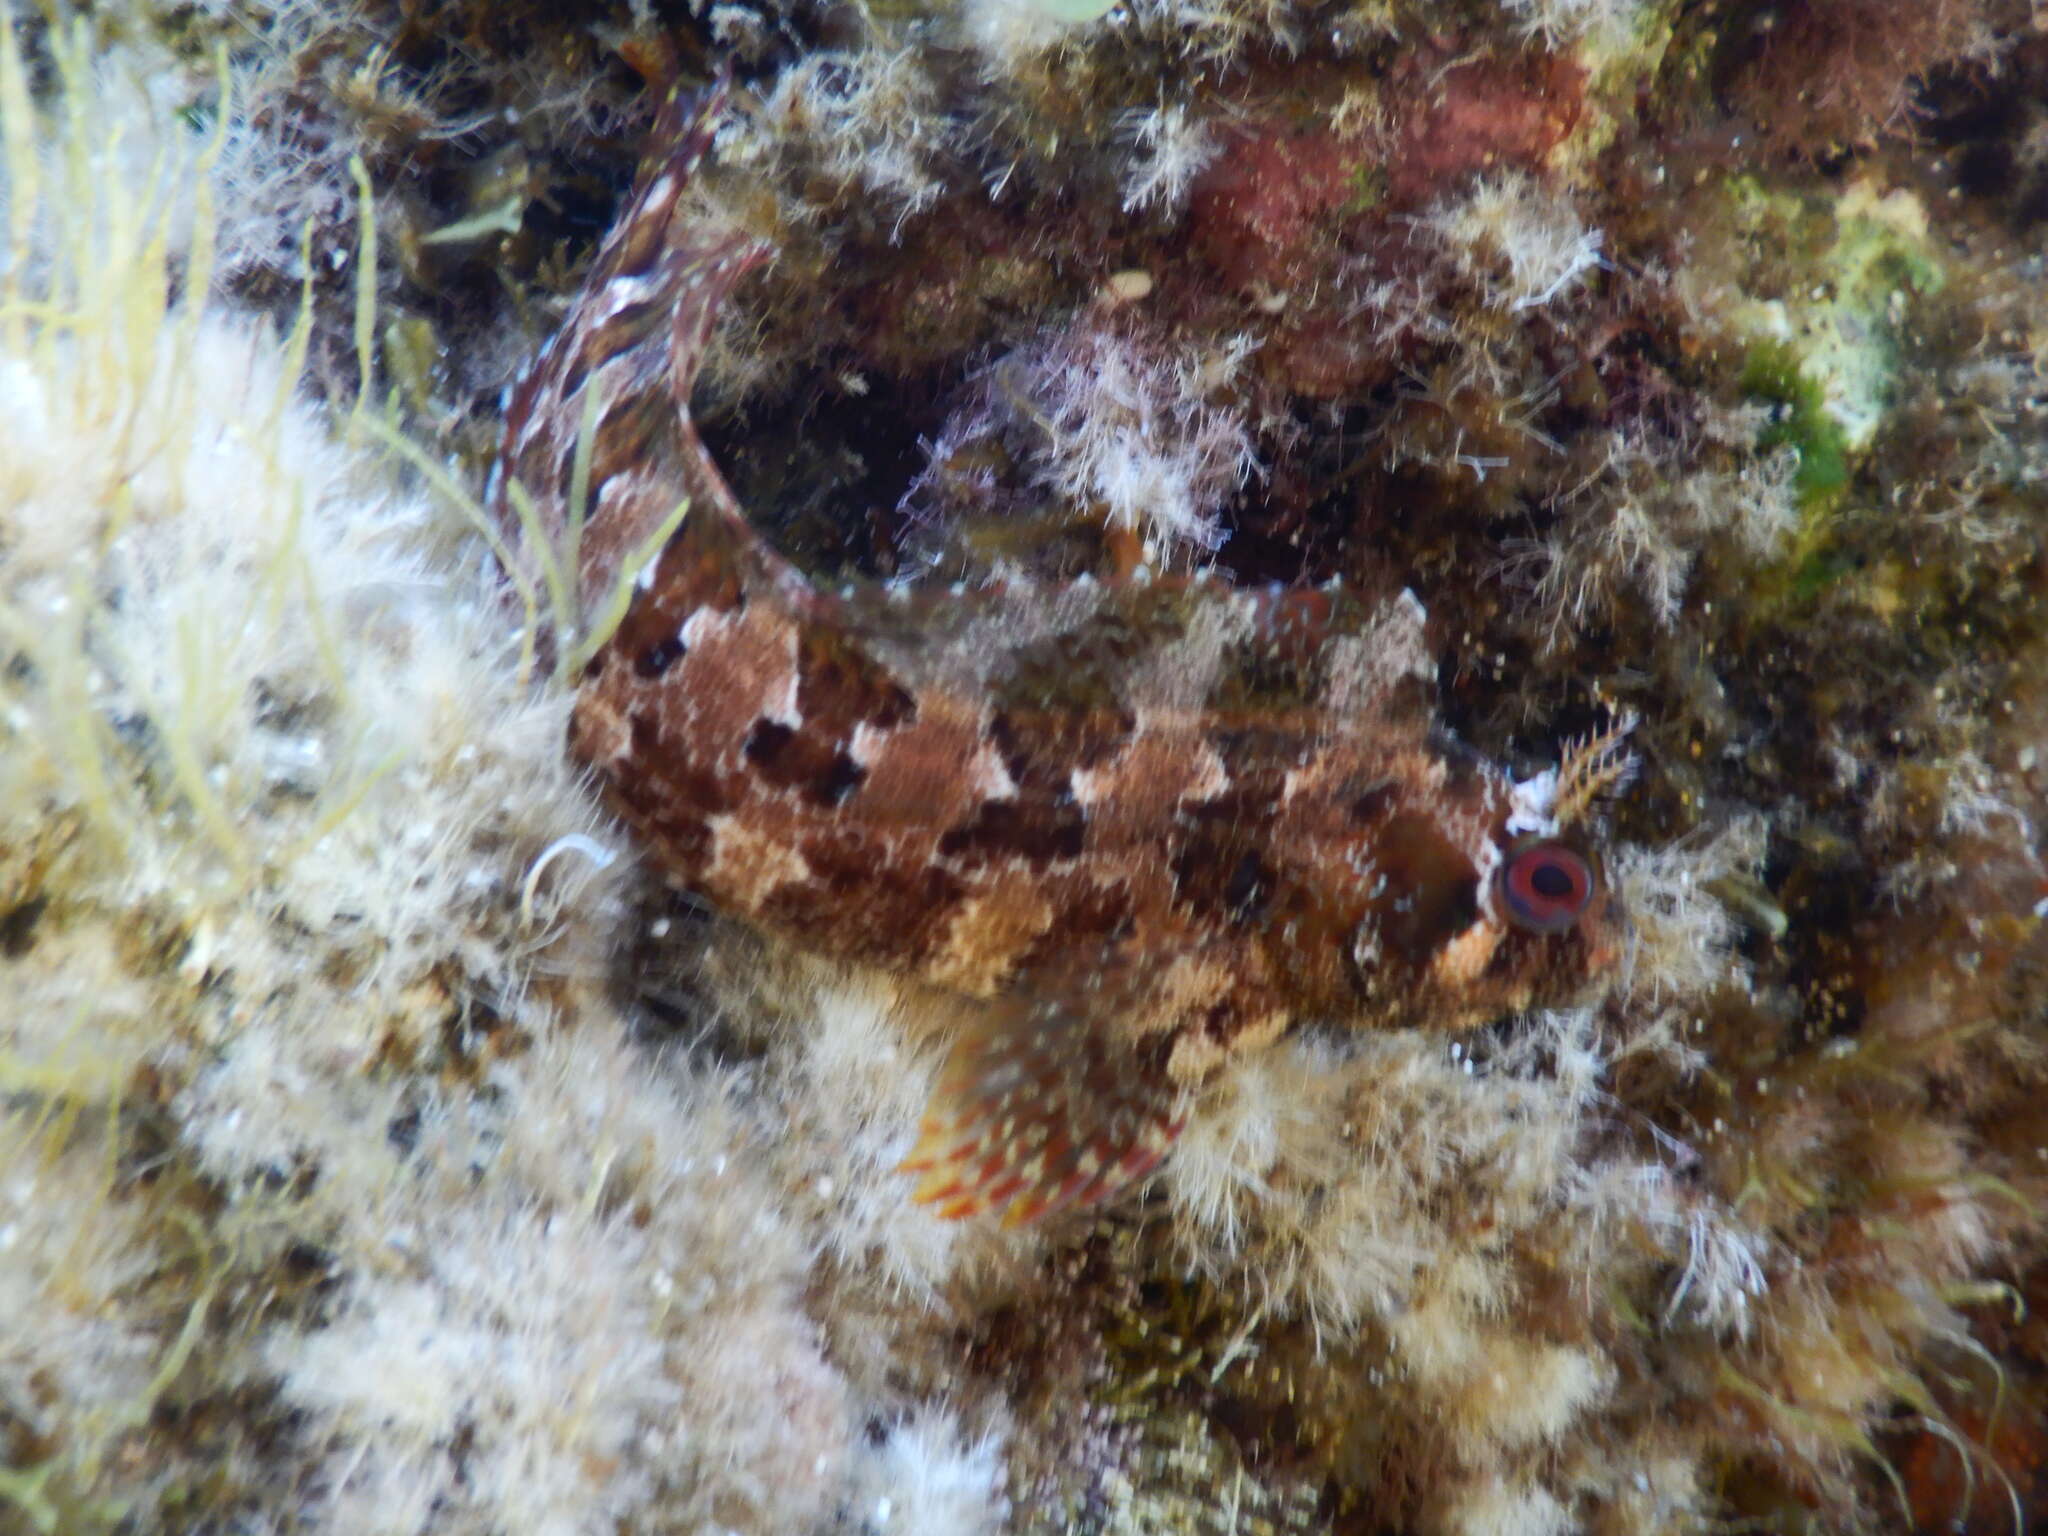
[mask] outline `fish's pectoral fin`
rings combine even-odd
[[[921,1175],[911,1198],[949,1220],[996,1213],[1005,1227],[1024,1225],[1065,1209],[1099,1205],[1139,1181],[1161,1162],[1183,1127],[1163,1050],[1117,1042],[1089,1014],[1061,1003],[1030,1006],[995,1004],[978,1011],[952,1047],[913,1149],[900,1170]]]

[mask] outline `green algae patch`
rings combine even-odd
[[[1870,445],[1893,401],[1900,367],[1899,327],[1913,298],[1938,292],[1945,281],[1928,236],[1926,210],[1918,198],[1902,189],[1881,195],[1869,180],[1855,182],[1831,203],[1765,190],[1753,180],[1740,177],[1730,187],[1735,218],[1762,261],[1781,260],[1773,297],[1751,297],[1730,308],[1734,326],[1768,354],[1745,372],[1744,388],[1755,395],[1796,404],[1803,421],[1778,440],[1796,442],[1802,448],[1802,486],[1826,476],[1831,453],[1812,422],[1818,412],[1833,420],[1844,462]],[[1813,388],[1813,397],[1785,376],[1794,371]]]
[[[1744,395],[1768,405],[1771,417],[1759,435],[1759,447],[1766,450],[1789,445],[1799,454],[1799,466],[1793,482],[1801,510],[1809,519],[1831,507],[1848,482],[1850,446],[1846,431],[1837,417],[1828,410],[1822,384],[1804,369],[1797,351],[1785,342],[1764,342],[1750,349],[1740,381]]]
[[[1338,211],[1340,218],[1351,218],[1369,212],[1385,201],[1387,190],[1387,177],[1383,167],[1370,164],[1360,164],[1345,178],[1349,196]]]
[[[1738,384],[1745,397],[1767,409],[1757,440],[1760,450],[1790,447],[1799,457],[1794,482],[1801,527],[1780,570],[1783,596],[1800,603],[1812,600],[1854,565],[1832,546],[1833,527],[1860,457],[1878,437],[1900,391],[1900,326],[1913,299],[1940,292],[1945,280],[1928,238],[1926,210],[1917,197],[1902,190],[1881,195],[1870,180],[1855,182],[1832,201],[1767,189],[1750,177],[1730,183],[1730,204],[1771,296],[1751,296],[1728,307],[1729,318],[1748,343]]]
[[[1766,422],[1757,436],[1760,451],[1789,447],[1798,455],[1792,486],[1799,514],[1798,530],[1774,579],[1763,588],[1804,605],[1848,570],[1852,564],[1832,543],[1835,515],[1850,480],[1850,448],[1843,426],[1827,408],[1821,383],[1804,369],[1796,352],[1784,342],[1761,342],[1746,356],[1739,384],[1745,396],[1767,408]]]

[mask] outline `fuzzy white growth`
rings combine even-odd
[[[1241,336],[1212,351],[1174,344],[1162,338],[1078,327],[1002,358],[987,372],[982,400],[952,421],[930,451],[934,466],[926,481],[937,482],[947,460],[975,441],[996,434],[1017,445],[1032,484],[1082,511],[1093,511],[1111,526],[1136,530],[1168,550],[1215,547],[1222,535],[1218,515],[1225,501],[1259,466],[1251,420],[1235,395],[1254,341]]]
[[[1493,303],[1515,312],[1545,306],[1577,285],[1588,272],[1601,265],[1602,232],[1585,228],[1570,197],[1526,175],[1515,173],[1476,186],[1467,197],[1437,209],[1423,222],[1463,269],[1485,284]]]
[[[1446,1528],[1456,1536],[1560,1536],[1579,1527],[1568,1509],[1549,1491],[1534,1484],[1515,1484],[1496,1476],[1466,1492],[1450,1510]]]
[[[1692,1212],[1686,1228],[1685,1263],[1666,1302],[1664,1319],[1689,1318],[1710,1329],[1745,1335],[1749,1329],[1752,1305],[1765,1294],[1767,1286],[1763,1264],[1765,1245],[1760,1233],[1737,1226],[1723,1214],[1703,1205]]]
[[[1004,1529],[1008,1503],[1001,1495],[1004,1473],[999,1453],[1000,1439],[992,1433],[969,1441],[946,1415],[931,1413],[893,1425],[863,1470],[861,1493],[854,1512],[864,1528],[883,1536],[995,1536]]]
[[[1196,176],[1215,158],[1218,148],[1205,122],[1193,118],[1183,104],[1173,103],[1127,113],[1122,125],[1123,137],[1132,146],[1123,181],[1125,212],[1152,210],[1169,215],[1179,208]]]
[[[1752,448],[1758,423],[1746,409],[1710,419],[1678,441],[1653,442],[1638,434],[1613,433],[1593,471],[1567,500],[1565,521],[1544,542],[1516,545],[1505,572],[1529,592],[1557,636],[1613,611],[1618,603],[1634,599],[1666,628],[1677,622],[1698,551],[1711,538],[1731,539],[1751,558],[1766,559],[1779,551],[1798,525],[1795,451],[1785,448],[1759,453]]]
[[[498,850],[509,837],[535,848],[590,823],[567,769],[533,770],[542,743],[560,737],[563,703],[524,699],[511,684],[495,614],[479,597],[451,591],[415,551],[438,519],[423,505],[353,491],[353,469],[292,395],[274,348],[255,333],[208,324],[162,336],[89,398],[61,395],[20,365],[0,371],[19,419],[47,427],[6,453],[4,530],[16,554],[1,602],[46,661],[23,708],[46,723],[0,765],[12,805],[78,803],[101,846],[118,852],[123,899],[151,903],[249,954],[306,950],[235,901],[260,881],[267,919],[284,921],[347,954],[370,998],[392,1007],[457,945],[488,986],[510,986],[509,953],[464,931],[464,913],[488,925],[509,883]],[[130,514],[87,565],[76,561],[81,530],[106,527],[104,508],[126,504]],[[143,744],[153,809],[117,787],[138,765],[129,742]],[[132,416],[181,444],[170,454],[128,436]],[[370,638],[344,665],[331,647],[336,632]],[[121,593],[118,606],[71,599],[80,588]],[[361,1010],[358,1030],[379,1027],[376,1006]]]
[[[1331,1178],[1338,1172],[1333,1149],[1324,1140],[1315,1085],[1327,1080],[1338,1060],[1308,1041],[1253,1055],[1226,1073],[1198,1116],[1192,1117],[1163,1176],[1190,1223],[1222,1252],[1236,1252],[1248,1241],[1253,1210],[1273,1195],[1268,1176],[1282,1167]]]
[[[1610,43],[1624,37],[1637,22],[1642,0],[1500,0],[1503,9],[1518,20],[1525,34],[1541,37],[1551,47],[1588,38]]]
[[[146,1420],[152,1403],[151,1384],[180,1318],[157,1316],[133,1303],[166,1257],[112,1190],[105,1153],[92,1141],[83,1139],[53,1156],[31,1112],[12,1106],[0,1112],[0,1414],[70,1451],[73,1436],[89,1437],[79,1448],[95,1454]]]
[[[406,1532],[433,1530],[459,1453],[470,1503],[490,1520],[553,1535],[606,1530],[650,1501],[654,1486],[644,1461],[601,1478],[594,1469],[620,1463],[655,1426],[674,1422],[684,1403],[650,1327],[656,1299],[645,1288],[643,1243],[629,1231],[572,1217],[475,1208],[436,1217],[430,1253],[395,1233],[397,1251],[425,1273],[398,1277],[366,1276],[350,1286],[329,1327],[304,1339],[280,1338],[269,1353],[290,1398],[337,1447],[326,1495],[337,1529]]]
[[[1305,1310],[1325,1328],[1347,1333],[1368,1317],[1392,1317],[1412,1308],[1449,1272],[1424,1267],[1447,1256],[1432,1210],[1461,1181],[1482,1181],[1519,1219],[1547,1221],[1565,1183],[1602,1067],[1585,1014],[1541,1015],[1484,1074],[1437,1037],[1405,1036],[1366,1039],[1340,1057],[1308,1040],[1285,1041],[1258,1059],[1231,1063],[1164,1172],[1196,1261],[1265,1289],[1277,1309]],[[1462,1292],[1480,1297],[1508,1281],[1490,1259],[1465,1271]]]
[[[1047,355],[1034,392],[1050,430],[1037,460],[1041,477],[1062,495],[1079,504],[1100,504],[1112,525],[1143,530],[1168,543],[1214,547],[1220,535],[1215,512],[1223,498],[1251,474],[1258,462],[1248,424],[1238,412],[1210,401],[1232,384],[1253,346],[1245,337],[1221,355],[1160,355],[1107,336]]]
[[[89,1104],[120,1094],[156,1053],[160,1040],[157,993],[122,963],[122,934],[108,926],[92,925],[48,937],[40,965],[12,967],[6,971],[11,1005],[0,1017],[0,1092],[30,1091],[74,1097]]]
[[[985,70],[991,78],[1000,78],[1031,58],[1059,45],[1110,7],[1101,0],[963,0],[958,22],[964,42],[983,57]]]
[[[220,265],[225,274],[267,271],[303,278],[302,244],[309,228],[328,236],[347,229],[354,211],[347,161],[358,146],[334,120],[318,114],[295,114],[296,131],[287,137],[253,128],[246,114],[238,113],[230,124],[219,174]],[[285,82],[246,78],[237,82],[245,102],[251,92],[284,94]]]
[[[2002,783],[1998,774],[1976,752],[1958,752],[1953,756],[1942,787],[1939,826],[1944,834],[1955,836],[1990,837],[2001,831],[2022,843],[2032,844],[2034,835],[2030,819],[2019,807],[2019,795],[2011,784]]]
[[[948,1222],[906,1198],[907,1184],[896,1168],[908,1153],[935,1086],[936,1059],[912,1048],[914,1040],[958,1027],[957,1001],[907,996],[879,978],[846,978],[825,967],[792,959],[782,966],[756,968],[729,979],[721,991],[742,1014],[782,1020],[774,1096],[793,1124],[779,1147],[791,1199],[824,1231],[831,1256],[853,1277],[883,1294],[931,1302],[950,1285],[1006,1256],[1032,1252],[1043,1236],[1035,1232],[998,1233],[985,1224]]]
[[[1736,935],[1735,917],[1711,891],[1719,882],[1751,875],[1762,861],[1766,830],[1762,818],[1749,818],[1730,824],[1708,839],[1653,849],[1632,846],[1616,851],[1608,877],[1631,918],[1632,940],[1621,983],[1626,995],[1651,1001],[1701,996],[1726,980],[1741,978],[1741,970],[1731,968],[1730,951]]]
[[[1036,1229],[1005,1231],[988,1222],[949,1222],[907,1199],[908,1180],[898,1171],[933,1095],[940,1056],[932,1044],[960,1026],[959,998],[905,992],[881,978],[848,976],[839,969],[792,956],[773,961],[745,949],[715,959],[707,977],[730,1022],[766,1053],[756,1103],[775,1133],[763,1146],[781,1210],[816,1240],[820,1319],[833,1359],[867,1413],[905,1420],[883,1443],[865,1444],[848,1465],[852,1502],[869,1529],[931,1534],[999,1528],[1003,1413],[966,1382],[955,1382],[950,1413],[905,1397],[901,1379],[906,1359],[956,1357],[955,1308],[989,1304],[1018,1284],[1042,1261],[1048,1234]]]
[[[1558,1320],[1517,1314],[1518,1272],[1506,1255],[1524,1242],[1556,1254],[1557,1273],[1588,1277],[1571,1292],[1577,1304],[1597,1313],[1597,1274],[1614,1260],[1616,1231],[1654,1235],[1657,1262],[1679,1276],[1668,1299],[1668,1318],[1686,1325],[1740,1330],[1762,1288],[1759,1240],[1666,1166],[1596,1149],[1605,1123],[1604,1079],[1611,1051],[1586,1011],[1531,1016],[1480,1059],[1463,1043],[1425,1035],[1357,1038],[1343,1051],[1309,1038],[1285,1041],[1257,1058],[1232,1062],[1201,1102],[1162,1177],[1189,1258],[1228,1285],[1253,1288],[1268,1315],[1308,1315],[1328,1337],[1347,1338],[1366,1330],[1388,1341],[1386,1390],[1475,1466],[1529,1456],[1568,1442],[1617,1387],[1610,1362],[1581,1343],[1541,1336]],[[1548,1529],[1565,1518],[1554,1493],[1536,1483],[1478,1489],[1446,1511],[1449,1528]]]
[[[610,1532],[631,1525],[773,1533],[825,1527],[851,1499],[888,1484],[936,1530],[990,1528],[999,1516],[998,1442],[892,1386],[882,1364],[851,1383],[806,1307],[829,1253],[887,1248],[894,1296],[932,1292],[975,1238],[906,1206],[888,1174],[928,1083],[878,1052],[858,1074],[859,1031],[824,1030],[815,1074],[788,1060],[772,1092],[732,1071],[683,1068],[630,1041],[607,991],[626,865],[561,751],[567,698],[528,689],[474,533],[364,459],[300,393],[289,349],[209,308],[204,270],[170,266],[203,248],[196,141],[169,109],[140,114],[164,139],[100,159],[59,136],[111,120],[88,103],[53,125],[13,96],[0,110],[56,143],[48,155],[8,162],[10,243],[0,285],[0,637],[10,662],[0,726],[0,889],[10,904],[48,892],[50,912],[5,963],[12,1006],[0,1020],[0,1417],[31,1427],[47,1487],[69,1507],[152,1510],[164,1487],[220,1478],[291,1493],[291,1519],[313,1531]],[[170,1394],[244,1393],[294,1418],[253,1471],[214,1451],[202,1467],[150,1426],[150,1408]],[[137,1082],[148,1082],[163,1139],[142,1182],[125,1177]],[[321,1292],[275,1308],[277,1266],[295,1243],[321,1255]],[[802,1134],[849,1108],[864,1138],[842,1162]],[[791,1199],[796,1174],[866,1200],[867,1229],[829,1198]],[[858,1432],[871,1417],[916,1425],[877,1448]],[[886,1228],[904,1210],[926,1225],[923,1239]],[[800,1128],[768,1151],[762,1118]],[[859,1282],[848,1315],[889,1292]]]
[[[763,1182],[740,1109],[718,1080],[655,1074],[614,1034],[559,1041],[497,1075],[498,1100],[484,1113],[430,1112],[409,1158],[391,1150],[383,1179],[334,1193],[338,1246],[384,1257],[346,1283],[327,1327],[272,1339],[266,1359],[333,1449],[326,1504],[335,1529],[425,1531],[459,1511],[482,1527],[569,1533],[607,1531],[637,1512],[715,1508],[763,1529],[793,1529],[812,1522],[844,1476],[854,1440],[847,1391],[793,1300],[809,1254]]]
[[[1559,781],[1557,768],[1550,768],[1513,784],[1510,791],[1511,810],[1505,828],[1512,835],[1553,835],[1558,829],[1552,812],[1556,802]]]
[[[1365,49],[1384,35],[1385,17],[1376,7],[1333,13],[1302,4],[1297,0],[1131,0],[1123,0],[1112,11],[1108,21],[1127,37],[1141,39],[1157,53],[1178,55],[1187,61],[1219,61],[1231,59],[1246,49],[1290,55],[1301,52],[1313,30],[1338,54]]]
[[[893,211],[898,223],[933,203],[944,189],[938,165],[950,144],[951,132],[922,57],[909,49],[893,53],[865,51],[809,53],[781,72],[755,114],[732,119],[719,133],[720,158],[732,165],[759,165],[765,174],[771,161],[797,156],[808,158],[822,174],[843,187],[859,187]]]

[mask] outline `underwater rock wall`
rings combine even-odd
[[[789,5],[101,7],[77,23],[11,16],[0,68],[6,255],[0,270],[0,1189],[0,1529],[1353,1531],[2001,1530],[2048,1510],[2048,1304],[2044,556],[2048,32],[2018,3],[1136,0],[1107,9],[966,0],[956,7]],[[758,525],[821,577],[927,584],[1174,571],[1419,595],[1451,731],[1522,772],[1626,712],[1642,770],[1611,806],[1609,877],[1630,924],[1619,978],[1588,1004],[1453,1036],[1313,1026],[1225,1070],[1142,1198],[1022,1233],[938,1221],[895,1175],[931,1086],[946,1000],[780,952],[658,890],[563,757],[567,699],[500,586],[480,498],[509,382],[558,320],[635,167],[655,98],[723,71],[735,87],[695,216],[775,246],[724,316],[698,406],[711,447]]]

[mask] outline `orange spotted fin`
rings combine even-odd
[[[1183,1127],[1163,1063],[1112,1043],[1085,1014],[1059,1005],[994,1004],[979,1010],[952,1050],[903,1171],[922,1175],[912,1197],[948,1220],[996,1213],[1005,1227],[1024,1225],[1068,1208],[1099,1205],[1141,1179],[1161,1161]]]

